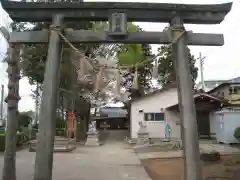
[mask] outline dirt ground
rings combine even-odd
[[[168,159],[150,159],[142,160],[142,164],[143,164],[150,177],[154,180],[184,180],[184,170],[183,159],[181,158],[170,158]],[[203,180],[240,180],[240,155],[232,155],[230,156],[222,156],[220,161],[218,162],[202,162],[203,168]]]

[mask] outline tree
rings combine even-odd
[[[163,86],[172,82],[176,81],[176,75],[174,69],[173,59],[172,48],[171,46],[163,45],[165,46],[161,46],[158,50],[158,57],[159,55],[158,62],[158,70],[159,74],[161,77],[159,80],[160,82]],[[198,73],[198,69],[195,65],[196,60],[194,56],[191,53],[189,47],[188,49],[188,54],[189,62],[189,66],[192,78],[193,84],[194,86]]]
[[[130,68],[128,72],[124,75],[126,80],[125,79],[124,85],[131,94],[131,98],[142,96],[145,94],[144,90],[150,87],[151,73],[151,71],[150,71],[152,67],[151,62],[147,62],[149,63],[146,63],[141,66]],[[119,64],[122,65],[134,65],[142,62],[153,56],[153,55],[151,51],[151,46],[148,44],[124,44],[122,45],[121,45],[119,50],[117,54],[117,56],[119,60]],[[138,32],[143,31],[140,27],[135,25],[132,23],[128,23],[128,31],[131,32]],[[137,70],[138,72],[138,89],[132,89],[132,84],[135,72]],[[129,87],[128,84],[131,84]]]
[[[62,117],[58,116],[56,118],[56,129],[62,129],[66,128],[66,122]]]
[[[63,98],[59,96],[60,101],[59,102],[58,108],[62,110],[67,112],[75,108],[71,106],[76,99],[76,97],[70,93],[77,92],[77,88],[81,90],[83,88],[89,90],[94,86],[87,86],[83,85],[77,81],[77,74],[76,67],[74,67],[71,57],[73,54],[71,49],[68,44],[62,46],[61,58],[60,81],[59,87],[69,93],[61,93]],[[27,44],[22,47],[22,75],[28,77],[30,84],[39,84],[41,90],[44,79],[45,63],[46,63],[48,46],[47,44]],[[75,44],[74,46],[78,49],[83,51],[85,54],[85,56],[89,56],[91,54],[94,58],[95,51],[99,48],[100,44]],[[65,20],[64,25],[67,28],[71,28],[75,30],[78,29],[91,29],[97,23],[93,22],[83,22],[79,23],[73,22],[66,22]],[[37,23],[28,30],[41,30],[49,28],[50,23]],[[23,25],[19,26],[18,24],[17,30],[24,30],[25,26]],[[66,101],[68,103],[62,103]],[[75,94],[78,95],[78,93]]]
[[[23,46],[22,51],[22,75],[28,77],[30,85],[31,84],[35,84],[37,83],[42,84],[44,79],[45,61],[46,63],[48,46],[47,44],[28,44]],[[71,75],[71,63],[69,57],[70,54],[72,50],[66,43],[62,48],[61,61],[61,83],[59,83],[63,86],[68,84],[65,83],[70,74],[71,77]],[[100,45],[97,44],[75,44],[76,47],[85,51],[85,55],[88,56]],[[68,28],[79,29],[89,29],[92,25],[93,24],[89,22],[89,24],[85,24],[84,23],[84,27],[79,25],[83,25],[83,24],[69,22],[65,22],[65,26]],[[48,29],[48,28],[50,24],[48,23],[39,23],[37,25],[27,30],[39,30]]]
[[[19,128],[24,127],[28,127],[29,123],[31,123],[33,119],[32,116],[33,116],[33,112],[31,111],[23,111],[25,112],[21,112],[19,113],[18,122],[18,126]]]

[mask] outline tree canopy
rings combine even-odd
[[[144,61],[148,56],[152,54],[150,46],[145,44],[114,44],[110,45],[98,44],[76,44],[75,46],[79,49],[84,51],[86,50],[85,54],[87,57],[90,53],[92,57],[99,55],[103,57],[113,56],[117,56],[119,60],[119,65],[132,65]],[[44,72],[45,64],[47,57],[47,45],[43,44],[27,44],[22,47],[22,75],[28,77],[30,84],[42,84],[44,79]],[[67,44],[62,47],[61,62],[61,71],[60,86],[61,88],[70,90],[71,84],[70,80],[72,75],[72,65],[69,58],[70,54],[70,49]],[[96,22],[82,23],[66,22],[65,25],[67,28],[78,29],[91,29],[94,31],[101,31],[106,30],[107,24],[106,22]],[[29,30],[38,30],[47,29],[50,24],[48,23],[35,23],[32,27],[28,28],[23,24],[15,24],[14,29],[18,31]],[[145,67],[141,67],[139,70],[139,77],[141,77],[139,83],[144,88],[149,86],[146,77],[147,72]],[[128,23],[128,31],[132,32],[141,31],[143,30],[140,27],[135,25],[132,23]],[[134,69],[130,69],[129,73],[134,72]]]
[[[144,91],[145,89],[150,87],[150,85],[151,75],[150,70],[152,66],[150,61],[149,63],[147,63],[142,66],[130,68],[128,72],[124,75],[125,79],[124,85],[126,89],[132,94],[130,95],[132,98],[137,97],[144,95]],[[140,63],[146,60],[150,57],[150,59],[153,55],[151,50],[151,46],[148,44],[124,44],[119,46],[121,47],[117,53],[117,56],[119,60],[119,64],[122,65],[135,65]],[[138,32],[143,31],[140,27],[131,23],[128,23],[128,31],[131,32]],[[137,69],[138,73],[138,89],[134,89],[132,88],[132,84],[134,76],[134,74]]]
[[[25,112],[20,112],[18,118],[18,127],[28,127],[29,123],[31,123],[33,119],[32,116],[33,116],[33,112],[31,111],[23,111]]]
[[[173,59],[172,48],[173,47],[165,45],[158,48],[158,72],[161,78],[159,80],[162,85],[165,85],[176,81],[176,75],[174,69]],[[192,79],[194,85],[198,74],[198,69],[195,65],[196,59],[191,53],[189,48],[188,49],[189,66]]]

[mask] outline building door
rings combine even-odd
[[[197,114],[197,118],[198,130],[199,138],[210,138],[210,125],[209,116],[209,112],[203,111],[198,111]]]

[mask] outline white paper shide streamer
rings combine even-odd
[[[91,64],[86,58],[87,57],[83,57],[81,56],[79,60],[80,61],[79,63],[79,67],[80,65],[78,72],[78,80],[83,83],[89,82],[88,81],[88,75],[90,75],[90,71],[94,70],[93,69],[92,65]]]
[[[138,88],[138,71],[136,68],[134,75],[132,86],[132,90],[133,89],[137,90]]]
[[[117,69],[116,74],[116,82],[115,91],[115,95],[118,100],[120,100],[120,87],[121,89],[120,84],[121,82],[120,71],[121,70]]]
[[[155,59],[152,73],[152,77],[156,79],[158,78],[158,61],[156,60]]]

